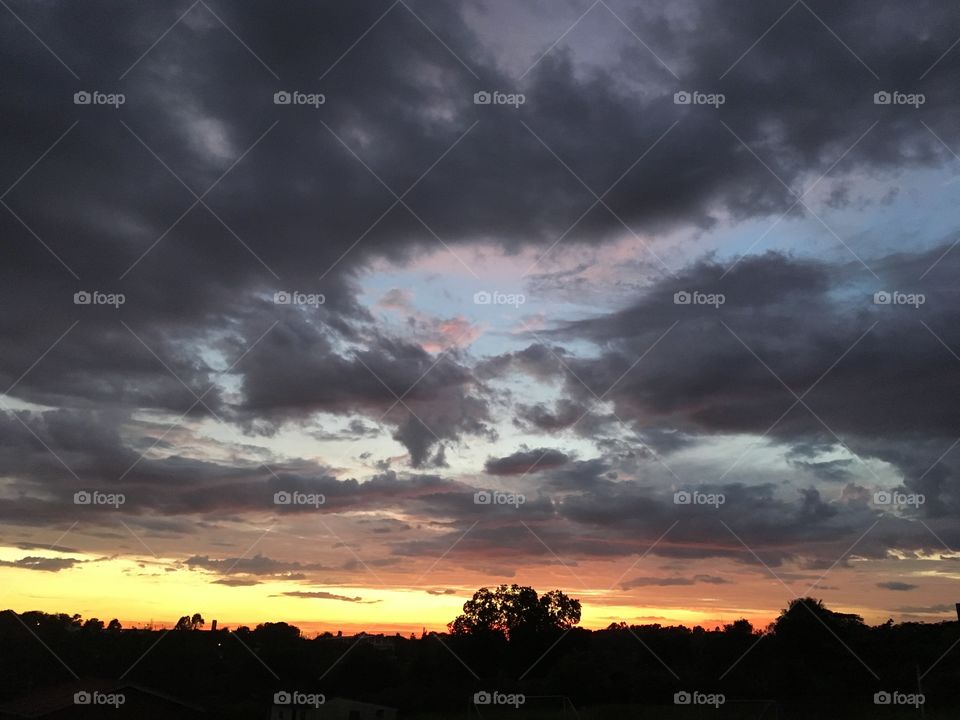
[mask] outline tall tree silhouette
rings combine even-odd
[[[558,589],[539,595],[531,586],[499,585],[495,590],[484,587],[475,592],[472,598],[463,605],[463,613],[447,625],[454,635],[500,635],[508,639],[514,639],[521,635],[537,634],[548,631],[569,629],[579,623],[581,615],[581,605],[579,601],[571,598]]]

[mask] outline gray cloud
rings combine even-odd
[[[307,599],[336,600],[351,603],[370,604],[379,603],[381,600],[363,600],[361,596],[352,597],[335,594],[324,591],[291,591],[282,593],[283,596]]]
[[[85,562],[84,560],[69,558],[54,558],[31,556],[27,556],[18,560],[12,561],[0,561],[0,566],[11,567],[38,571],[55,572],[70,569],[79,564]]]
[[[484,465],[484,469],[488,474],[504,476],[513,475],[520,475],[552,469],[565,465],[569,461],[569,456],[559,450],[548,448],[523,449],[505,457],[497,458],[489,458]]]
[[[216,8],[258,59],[199,5],[134,67],[130,67],[183,9],[86,3],[82,14],[56,3],[18,8],[25,22],[83,79],[76,81],[10,13],[0,16],[5,89],[0,105],[8,146],[0,161],[7,210],[0,208],[0,337],[0,386],[27,408],[0,416],[0,519],[20,527],[51,527],[76,514],[72,493],[86,485],[126,494],[125,511],[157,533],[193,534],[193,514],[211,521],[257,512],[297,517],[311,510],[273,506],[273,492],[292,489],[325,494],[324,512],[397,509],[450,524],[487,520],[457,551],[489,568],[513,546],[540,560],[546,553],[524,529],[505,529],[506,510],[476,508],[468,484],[436,474],[346,478],[321,463],[225,446],[207,458],[189,430],[167,432],[167,418],[195,422],[215,414],[253,443],[323,412],[342,417],[358,435],[383,431],[403,445],[414,468],[444,468],[458,443],[495,438],[492,382],[512,373],[563,388],[559,400],[523,399],[514,408],[519,429],[594,438],[609,456],[584,460],[558,446],[518,512],[559,553],[602,557],[630,555],[656,539],[678,514],[661,479],[624,473],[624,444],[633,444],[633,471],[651,450],[670,456],[713,436],[762,434],[785,451],[803,483],[710,481],[729,497],[723,516],[772,566],[807,554],[835,558],[851,534],[877,517],[857,491],[836,502],[806,482],[863,482],[864,463],[831,457],[845,445],[864,460],[887,463],[903,474],[903,488],[927,496],[919,513],[952,545],[960,503],[956,458],[946,454],[960,421],[957,367],[949,349],[960,347],[954,292],[943,285],[960,271],[951,240],[888,238],[897,253],[863,252],[879,282],[860,265],[771,253],[749,256],[730,271],[716,257],[701,258],[668,280],[647,283],[653,259],[638,261],[644,281],[622,310],[558,324],[526,348],[478,360],[459,350],[438,358],[413,342],[390,336],[361,303],[362,275],[380,258],[402,264],[425,252],[482,240],[509,252],[578,243],[598,247],[630,230],[652,236],[789,211],[795,190],[830,168],[836,208],[871,202],[855,192],[862,179],[955,161],[920,119],[954,148],[960,146],[954,85],[960,53],[948,53],[926,74],[954,41],[952,9],[937,3],[809,2],[829,30],[801,4],[765,37],[781,8],[708,2],[616,7],[679,76],[678,80],[628,34],[597,63],[607,41],[555,47],[521,82],[511,76],[462,3],[411,4],[438,37],[400,4],[353,51],[336,61],[390,5],[247,4]],[[733,557],[753,563],[713,516],[695,507],[659,553],[672,558]],[[231,575],[294,576],[326,567],[266,558],[216,558],[199,549],[186,566]],[[863,542],[862,552],[877,559],[890,548],[927,549],[934,540],[905,517],[892,516]],[[474,106],[472,93],[482,87],[519,88],[528,98],[521,110]],[[122,110],[73,105],[73,92],[96,85],[128,95]],[[875,90],[913,87],[930,97],[922,109],[874,106]],[[872,292],[895,287],[927,293],[922,310],[871,305]],[[456,537],[453,531],[413,542],[405,534],[387,547],[394,555],[444,551]],[[321,109],[274,106],[273,92],[296,85],[328,96]],[[685,88],[724,92],[721,109],[674,105],[672,93]],[[75,305],[72,295],[83,288],[126,293],[122,309]],[[695,289],[727,296],[720,310],[673,305],[674,292]],[[643,445],[609,437],[619,423],[596,408],[593,395],[611,390],[608,400]],[[294,289],[326,295],[320,307],[277,306],[272,293]],[[488,472],[519,475],[533,450],[489,461]],[[559,287],[572,280],[544,270],[540,287]],[[511,50],[535,59],[553,39]],[[83,519],[107,526],[108,511],[91,507]],[[23,558],[18,566],[52,570],[52,560]],[[206,202],[188,211],[195,198],[150,150]],[[676,325],[637,367],[631,366],[675,321]],[[395,208],[393,191],[401,193],[437,164]],[[600,207],[582,182],[599,194],[620,178]],[[792,397],[812,387],[804,408]],[[869,129],[855,150],[831,167]]]
[[[653,577],[637,577],[623,582],[620,586],[624,590],[638,587],[659,586],[657,587],[678,586],[685,586],[694,585],[698,583],[717,585],[730,583],[730,581],[721,577],[706,575],[698,575],[691,577],[667,577],[663,578]]]
[[[213,581],[214,584],[224,585],[230,587],[243,587],[252,586],[260,584],[259,581],[252,578],[244,578],[226,577]]]
[[[326,570],[331,569],[322,565],[313,563],[288,562],[272,559],[259,554],[249,558],[233,558],[213,559],[206,556],[192,556],[183,562],[189,568],[199,568],[225,574],[239,574],[259,576],[282,576],[292,573],[299,573],[306,571]]]
[[[529,101],[520,112],[474,107],[471,96],[477,84],[513,86],[462,16],[463,5],[418,8],[425,20],[481,78],[479,82],[401,5],[318,84],[330,100],[317,112],[287,112],[271,103],[280,83],[199,5],[117,85],[130,96],[121,116],[197,193],[210,185],[277,118],[281,123],[211,193],[208,203],[287,284],[309,288],[394,200],[390,194],[329,132],[315,133],[319,117],[400,193],[477,120],[482,121],[412,192],[408,204],[448,242],[495,237],[513,248],[523,242],[552,243],[594,199],[518,121],[521,117],[586,183],[600,192],[677,119],[677,128],[606,199],[629,224],[650,228],[677,222],[711,224],[716,206],[748,217],[788,208],[793,198],[717,119],[732,127],[789,184],[805,173],[824,170],[879,116],[884,119],[840,169],[938,164],[948,155],[927,131],[894,110],[878,116],[870,74],[801,6],[719,82],[717,68],[729,66],[777,17],[766,7],[731,14],[720,2],[702,2],[684,8],[680,22],[660,7],[622,9],[640,27],[657,27],[663,52],[681,69],[679,82],[636,44],[605,67],[582,73],[573,53],[559,46],[521,83]],[[71,225],[77,248],[53,246],[85,281],[111,283],[192,203],[192,196],[110,115],[86,113],[80,126],[10,194],[9,204],[46,239]],[[203,207],[197,207],[134,270],[124,319],[158,345],[171,367],[191,381],[191,360],[181,350],[204,335],[211,322],[239,319],[235,298],[276,284],[269,271]],[[260,22],[263,6],[220,8],[221,16],[278,75],[287,79],[328,68],[387,7],[365,5],[339,11],[309,4],[271,11],[269,29]],[[25,19],[85,76],[122,73],[179,14],[169,7],[117,14],[112,6],[92,4],[81,19],[55,7],[29,13]],[[908,13],[890,6],[881,14],[882,30],[863,26],[863,4],[843,1],[816,10],[877,74],[893,83],[921,75],[951,43],[945,9],[928,2]],[[83,377],[127,377],[128,389],[157,404],[190,398],[123,333],[105,333],[115,317],[92,312],[85,317],[98,332],[80,333],[24,386],[23,393],[74,395]],[[70,101],[77,84],[11,16],[3,19],[10,57],[29,58],[11,78],[11,128],[28,130],[29,141],[10,148],[7,177],[17,178],[68,125],[61,120],[79,111]],[[317,314],[342,331],[362,312],[353,299],[353,273],[374,254],[403,259],[418,247],[437,245],[411,213],[400,206],[381,221],[323,282],[330,305]],[[72,277],[8,214],[15,258],[35,270],[30,278],[10,278],[13,289],[42,288],[51,330],[71,312]],[[949,54],[921,84],[931,97],[921,116],[950,143],[953,139],[949,85],[957,60]],[[716,114],[672,104],[672,94],[681,86],[723,90],[730,99]],[[598,242],[623,229],[603,208],[587,214],[570,240]],[[102,41],[94,58],[76,40],[95,27]],[[44,336],[24,339],[23,358],[35,358],[44,348]],[[87,385],[90,391],[119,397],[117,380]],[[95,19],[106,12],[114,21],[106,27]],[[316,173],[315,158],[322,156],[326,173]],[[8,330],[27,327],[11,316]],[[55,212],[39,213],[56,196]],[[639,89],[626,81],[644,77]]]
[[[955,606],[945,603],[928,606],[905,606],[896,608],[895,612],[910,614],[934,614],[951,613],[955,611]]]
[[[877,587],[888,590],[904,592],[919,589],[918,585],[903,582],[893,581],[877,583]]]

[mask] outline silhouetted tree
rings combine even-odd
[[[727,624],[723,626],[723,629],[726,634],[733,636],[748,637],[753,635],[754,629],[752,625],[748,620],[742,618],[735,621],[731,624]]]
[[[472,598],[465,603],[462,614],[447,625],[453,634],[474,636],[494,634],[513,639],[519,634],[533,634],[545,631],[568,629],[579,623],[581,615],[580,601],[569,597],[559,590],[553,590],[541,596],[531,587],[514,585],[499,585],[495,590],[484,587],[475,592]]]
[[[195,613],[193,616],[182,616],[177,622],[174,628],[176,630],[196,630],[205,625],[205,621],[199,613]]]
[[[130,671],[129,679],[180,697],[188,687],[190,701],[207,708],[210,720],[241,720],[268,716],[270,699],[280,686],[265,664],[289,687],[315,687],[318,678],[348,697],[402,708],[405,717],[450,717],[480,686],[543,696],[568,696],[577,707],[596,708],[595,718],[654,716],[653,707],[671,704],[674,693],[689,687],[725,693],[728,698],[770,698],[781,706],[780,717],[888,717],[868,713],[874,693],[885,688],[916,688],[916,668],[931,669],[922,677],[927,719],[953,718],[960,703],[960,654],[948,650],[960,646],[960,623],[887,623],[869,628],[857,615],[835,612],[810,597],[791,602],[766,632],[758,632],[743,618],[715,628],[614,623],[602,631],[575,628],[580,603],[556,591],[542,596],[523,586],[506,586],[480,589],[453,624],[460,631],[450,637],[430,631],[413,640],[391,635],[371,642],[352,640],[336,633],[307,640],[296,627],[280,622],[237,628],[235,640],[218,633],[179,632],[160,642],[164,632],[150,629],[119,633],[120,621],[110,621],[106,632],[99,632],[100,621],[67,614],[0,612],[0,703],[70,680],[64,664],[82,677],[117,678]],[[181,630],[200,628],[200,615],[182,617]],[[451,651],[482,678],[482,686],[451,657]],[[753,712],[735,717],[760,717]]]
[[[295,641],[301,637],[301,630],[297,627],[284,622],[279,622],[273,623],[270,622],[257,625],[253,632],[254,636],[260,640],[276,642],[280,643],[284,642]]]
[[[807,597],[792,600],[787,608],[782,611],[770,628],[777,637],[791,639],[801,639],[810,631],[822,632],[824,626],[836,632],[846,632],[855,631],[864,627],[863,617],[853,614],[840,613],[827,609],[821,600]]]

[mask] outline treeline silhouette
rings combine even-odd
[[[831,611],[813,597],[794,600],[767,629],[759,630],[743,619],[715,629],[616,624],[601,630],[579,629],[580,603],[557,590],[540,596],[533,589],[515,585],[477,591],[447,632],[408,637],[375,635],[305,637],[297,627],[281,622],[232,629],[206,630],[200,613],[184,616],[173,630],[123,629],[119,623],[44,612],[0,612],[0,703],[74,678],[124,678],[204,707],[211,718],[268,718],[274,692],[287,689],[349,698],[399,708],[401,717],[468,717],[474,692],[522,693],[530,700],[510,717],[561,717],[560,713],[535,715],[537,697],[560,697],[578,712],[568,717],[609,717],[588,710],[605,706],[622,708],[663,707],[657,717],[698,717],[703,708],[675,708],[674,694],[683,690],[724,694],[727,704],[708,717],[761,717],[756,700],[776,708],[764,717],[805,717],[828,706],[837,717],[915,717],[921,712],[873,705],[877,692],[923,693],[925,717],[950,717],[960,703],[960,622],[866,625],[860,617]]]

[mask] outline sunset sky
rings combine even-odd
[[[228,626],[283,620],[312,631],[441,631],[478,587],[515,582],[580,598],[586,628],[618,622],[715,626],[742,617],[765,627],[792,598],[811,595],[869,622],[952,619],[960,581],[960,125],[958,10],[938,2],[524,0],[309,2],[62,3],[10,0],[0,8],[0,244],[0,609],[64,612],[162,625],[194,612]]]

